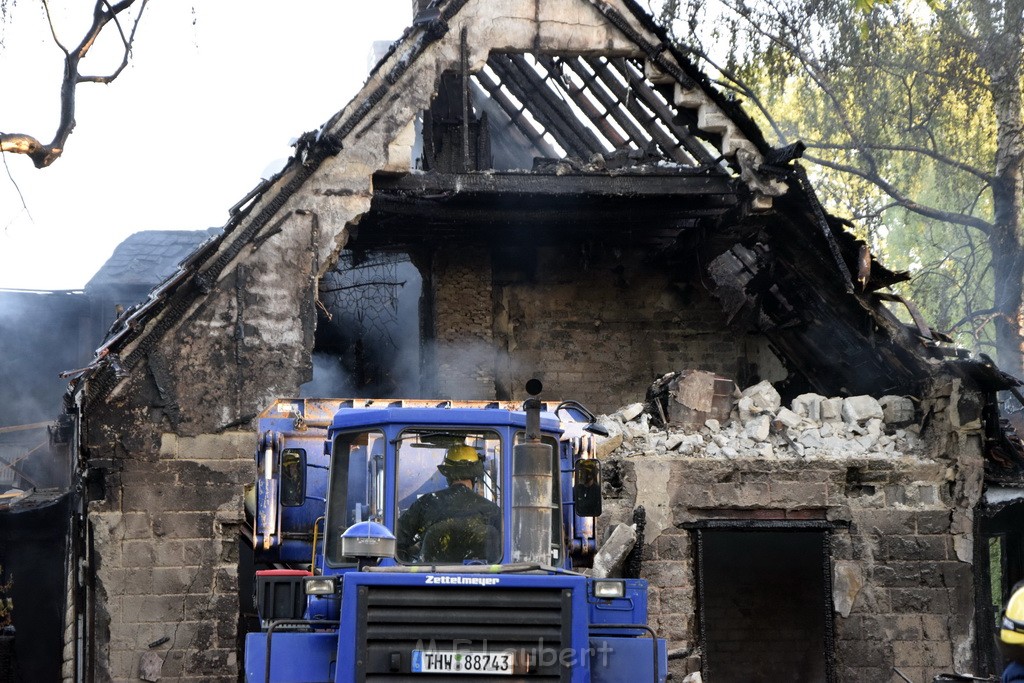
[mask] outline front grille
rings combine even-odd
[[[571,671],[564,654],[571,645],[571,591],[567,589],[534,589],[461,587],[400,587],[371,585],[358,587],[359,617],[356,638],[356,679],[376,682],[491,681],[497,683],[568,681]],[[441,650],[501,652],[511,650],[517,653],[515,676],[440,675],[411,672],[413,650]]]

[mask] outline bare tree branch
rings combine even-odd
[[[861,143],[856,145],[803,140],[808,148],[839,151],[854,151],[859,152],[865,150],[903,152],[923,155],[944,164],[973,175],[988,184],[994,181],[994,177],[973,166],[928,148],[918,146],[875,143]]]
[[[964,214],[944,211],[920,204],[910,199],[882,177],[873,166],[871,169],[863,169],[853,166],[811,156],[805,155],[806,159],[816,164],[862,178],[874,184],[899,204],[903,208],[923,216],[946,222],[973,227],[987,235],[992,231],[992,224],[975,216]]]
[[[79,83],[89,82],[107,84],[115,80],[128,65],[135,35],[138,25],[147,4],[149,0],[142,0],[139,6],[139,10],[132,27],[130,34],[126,37],[118,18],[118,13],[131,4],[132,0],[126,4],[122,3],[112,8],[109,3],[104,0],[104,5],[108,8],[108,12],[117,29],[123,44],[122,60],[118,66],[109,76],[87,76],[81,75],[77,78]],[[123,4],[124,8],[118,10]]]
[[[61,50],[66,56],[69,51],[62,43],[57,35],[53,22],[49,6],[48,0],[44,0],[42,2],[47,19],[49,28],[54,42]]]
[[[137,28],[148,0],[141,0],[130,34],[126,37],[119,20],[119,15],[134,5],[137,0],[122,0],[112,6],[108,0],[96,0],[91,24],[77,47],[72,50],[67,49],[58,37],[52,19],[48,2],[42,0],[54,43],[65,53],[64,74],[61,84],[61,111],[58,127],[51,142],[45,145],[35,136],[25,133],[0,133],[0,153],[24,154],[29,157],[37,168],[45,168],[59,158],[69,137],[75,128],[76,87],[80,83],[109,83],[116,79],[128,63]],[[87,76],[80,73],[80,65],[105,28],[112,20],[122,39],[123,49],[121,63],[109,76]]]
[[[8,165],[6,156],[0,155],[3,160],[4,168],[8,178],[18,194],[22,206],[31,221],[32,218],[26,202],[19,186],[11,173]]]

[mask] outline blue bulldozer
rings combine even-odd
[[[531,379],[526,402],[339,399],[280,399],[260,415],[254,500],[250,502],[256,558],[266,569],[255,572],[256,600],[261,629],[246,636],[245,673],[248,683],[491,681],[634,682],[667,680],[666,645],[647,624],[647,583],[641,579],[593,578],[581,572],[593,563],[595,517],[601,513],[601,470],[592,444],[602,429],[583,406],[575,402],[549,403],[539,399],[540,383]]]

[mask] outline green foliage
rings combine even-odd
[[[991,354],[995,335],[992,320],[994,282],[988,238],[996,210],[993,183],[997,157],[997,102],[991,74],[1002,64],[1020,77],[1021,52],[1000,38],[1016,25],[1009,19],[977,14],[988,3],[924,0],[716,0],[667,0],[661,19],[671,26],[676,40],[722,84],[748,101],[747,109],[780,146],[801,138],[807,145],[814,184],[830,212],[853,218],[861,235],[889,267],[909,271],[915,276],[902,292],[917,303],[935,328],[955,334],[959,343]]]
[[[877,6],[891,5],[896,0],[854,0],[854,8],[859,11],[864,13],[868,13]],[[939,0],[926,0],[927,7],[934,9],[941,9],[943,6]]]

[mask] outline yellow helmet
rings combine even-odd
[[[1007,644],[1024,644],[1024,587],[1017,589],[1011,596],[1002,615],[1000,630],[1000,639]]]
[[[998,639],[998,644],[1003,655],[1006,659],[1024,662],[1024,587],[1018,586],[1011,595],[1002,614]]]
[[[437,469],[451,482],[464,479],[475,480],[483,476],[484,470],[484,456],[471,446],[465,445],[455,445],[448,449],[444,459]]]
[[[476,462],[484,460],[475,448],[467,445],[456,445],[448,449],[445,456],[445,463],[448,464],[459,462]]]

